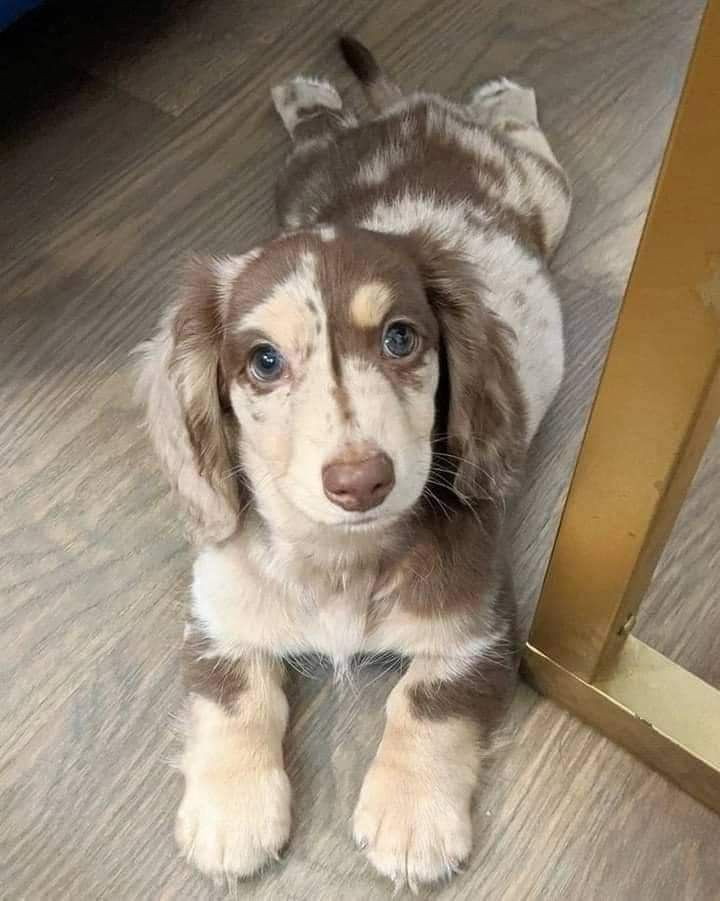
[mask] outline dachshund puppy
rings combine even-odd
[[[546,266],[566,228],[570,206],[569,184],[538,124],[534,92],[502,78],[480,86],[464,106],[427,92],[404,95],[357,40],[341,39],[343,56],[364,86],[375,117],[360,124],[328,82],[299,77],[272,89],[273,101],[294,144],[277,186],[279,235],[241,255],[193,261],[176,303],[166,312],[157,335],[144,346],[142,385],[150,434],[160,462],[188,512],[198,549],[185,640],[188,716],[182,767],[186,787],[175,828],[180,849],[201,871],[216,877],[252,875],[279,855],[291,833],[291,792],[282,757],[289,708],[283,689],[284,660],[298,654],[321,654],[342,669],[357,655],[395,653],[409,661],[406,671],[388,698],[384,736],[362,786],[354,817],[354,838],[380,873],[412,887],[450,876],[471,851],[471,803],[483,750],[512,693],[517,665],[514,600],[503,548],[505,502],[517,487],[527,447],[560,385],[564,367],[561,307]]]

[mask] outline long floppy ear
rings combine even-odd
[[[222,314],[223,264],[215,260],[193,259],[187,268],[185,282],[178,299],[164,316],[156,336],[140,348],[143,358],[138,388],[146,405],[148,431],[164,470],[188,509],[192,521],[194,537],[199,543],[223,541],[236,530],[242,502],[239,477],[235,477],[235,450],[238,446],[237,423],[229,409],[220,364],[220,352],[223,328]]]
[[[446,432],[448,456],[453,472],[453,489],[463,501],[490,499],[497,502],[507,498],[516,486],[525,457],[526,439],[525,402],[519,385],[513,353],[514,333],[482,303],[483,288],[467,262],[441,248],[435,249],[426,241],[421,251],[420,265],[429,299],[439,321],[443,343],[446,376],[444,422],[439,425]]]

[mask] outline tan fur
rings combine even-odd
[[[256,330],[272,337],[279,347],[298,356],[308,353],[315,339],[315,320],[309,313],[306,302],[309,298],[319,307],[321,303],[315,273],[317,260],[313,254],[307,253],[301,256],[294,271],[274,288],[271,294],[240,320],[237,326],[239,330]]]
[[[353,322],[360,328],[366,329],[377,328],[383,321],[393,302],[393,297],[386,285],[377,282],[373,282],[360,286],[354,293],[350,302],[350,311]]]
[[[470,803],[479,773],[481,758],[477,727],[469,720],[453,719],[440,723],[419,719],[413,713],[408,698],[408,689],[420,679],[427,679],[435,668],[430,661],[421,659],[414,662],[390,695],[387,706],[387,725],[375,759],[364,780],[354,816],[353,829],[356,842],[365,849],[374,867],[399,885],[407,884],[415,891],[419,883],[432,882],[457,870],[469,854],[472,840]]]
[[[283,766],[282,741],[287,722],[287,703],[280,687],[277,667],[257,660],[248,666],[249,685],[232,713],[204,696],[190,694],[188,717],[188,735],[180,767],[185,777],[185,792],[176,821],[176,838],[183,853],[202,871],[213,876],[250,875],[278,856],[288,839],[290,828],[290,786]]]

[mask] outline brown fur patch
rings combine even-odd
[[[410,527],[408,546],[396,565],[399,572],[397,594],[400,605],[418,617],[433,618],[479,612],[488,604],[488,598],[497,582],[497,558],[499,546],[500,517],[492,504],[482,501],[471,511],[452,498],[450,491],[434,484],[433,476],[425,493],[421,510]]]
[[[401,92],[398,86],[391,82],[383,72],[371,52],[356,39],[348,35],[342,35],[339,44],[343,56],[347,64],[365,88],[369,100],[374,108],[380,109],[401,98]]]
[[[438,453],[436,471],[443,474],[461,500],[502,503],[515,487],[524,462],[526,438],[525,403],[518,380],[512,348],[513,334],[482,302],[484,288],[467,265],[420,232],[402,239],[417,261],[431,305],[440,323],[445,371],[437,401],[439,407],[435,436]]]
[[[530,151],[520,151],[502,139],[502,134],[486,128],[458,107],[446,108],[429,99],[388,118],[367,123],[362,128],[337,133],[329,144],[291,157],[278,183],[277,202],[281,222],[287,217],[298,218],[304,223],[357,221],[369,213],[379,201],[391,204],[407,193],[423,196],[430,190],[439,200],[468,203],[491,214],[493,228],[514,236],[531,251],[543,255],[544,242],[538,232],[535,214],[522,212],[507,205],[502,198],[510,175],[514,174],[520,184],[527,184],[521,156],[527,152],[568,197],[567,181],[561,170]],[[374,184],[358,184],[355,178],[362,166],[377,158],[384,148],[390,159],[397,146],[403,147],[402,160],[390,165],[387,175]],[[475,153],[462,145],[452,127],[458,125],[477,131],[494,154],[492,158],[485,153]],[[488,227],[478,220],[477,227]]]
[[[492,662],[479,658],[469,666],[466,674],[460,678],[453,680],[422,683],[409,687],[408,694],[412,712],[419,719],[441,721],[454,717],[471,720],[483,728],[488,734],[497,727],[506,709],[516,681],[516,674],[512,658],[509,654],[506,664]]]
[[[186,272],[187,289],[179,306],[173,324],[174,351],[170,366],[186,389],[183,393],[186,401],[184,409],[185,422],[201,475],[211,475],[227,454],[219,436],[218,422],[222,407],[219,389],[222,379],[219,369],[219,344],[217,337],[220,331],[220,316],[217,292],[211,273],[200,260],[192,260]],[[190,362],[190,354],[194,354],[197,375],[182,371]],[[198,390],[186,390],[192,387]]]
[[[515,603],[510,584],[507,580],[499,593],[497,602],[498,614],[505,619],[505,635],[487,655],[479,655],[459,678],[418,683],[407,688],[412,712],[417,718],[440,721],[453,717],[468,719],[481,726],[486,735],[496,728],[506,710],[516,683],[519,658],[519,647],[514,619]]]
[[[535,207],[526,219],[529,238],[542,256],[547,256],[548,252],[548,244],[541,211]]]
[[[336,382],[332,390],[332,393],[343,420],[347,423],[352,423],[355,418],[350,397],[344,385],[340,382]]]
[[[247,689],[247,679],[241,662],[225,659],[213,654],[213,643],[191,626],[191,630],[185,640],[182,650],[184,683],[188,691],[202,696],[218,704],[228,712],[232,711],[239,697]]]
[[[228,387],[221,365],[222,306],[215,262],[209,259],[195,258],[187,265],[178,300],[171,310],[165,328],[167,353],[156,344],[153,354],[154,376],[145,387],[148,392],[148,424],[153,441],[171,482],[184,499],[193,522],[195,536],[200,540],[226,538],[233,528],[233,518],[244,502],[242,483],[227,477],[236,464],[237,425],[230,411]]]

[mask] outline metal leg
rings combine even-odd
[[[630,636],[637,611],[720,412],[720,24],[720,0],[710,0],[699,36],[666,154],[572,482],[526,652],[526,668],[537,687],[642,757],[697,797],[720,810],[720,693]]]

